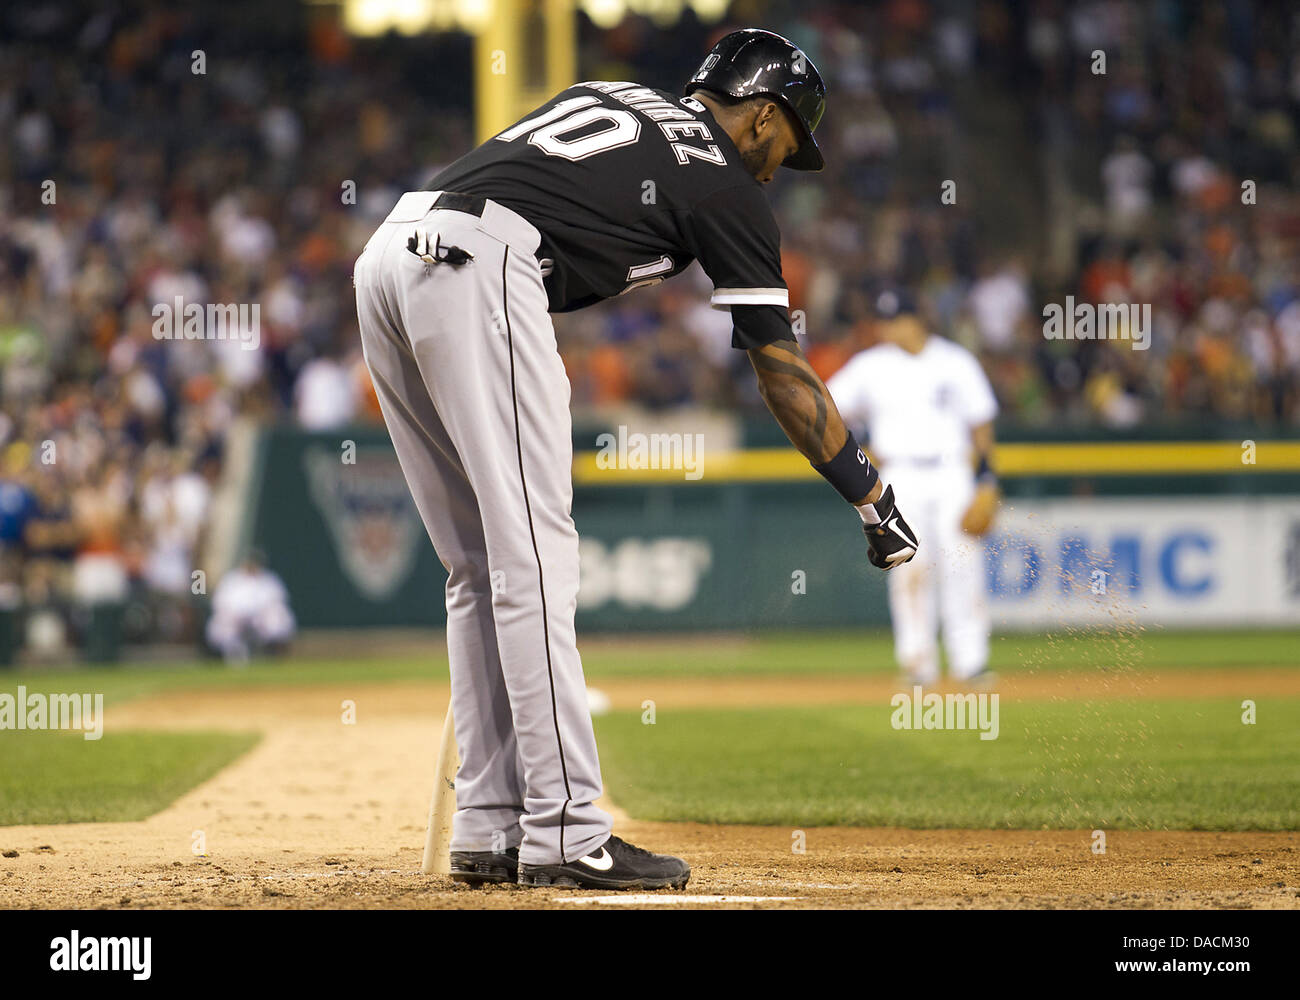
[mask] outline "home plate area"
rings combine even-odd
[[[615,895],[591,896],[574,896],[555,895],[551,901],[578,905],[587,904],[632,906],[722,904],[729,905],[795,901],[801,897],[777,896],[698,895],[646,893],[622,893]]]

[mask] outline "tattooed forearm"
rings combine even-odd
[[[747,352],[757,375],[761,396],[795,447],[814,464],[829,462],[847,441],[847,431],[836,407],[819,376],[812,370],[797,343],[790,341],[778,341]]]

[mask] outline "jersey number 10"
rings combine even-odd
[[[629,111],[598,106],[600,102],[596,96],[580,96],[561,101],[544,113],[522,121],[496,136],[496,140],[509,142],[527,134],[529,143],[548,155],[559,157],[575,162],[600,153],[635,143],[639,138],[641,126],[639,120]],[[562,136],[598,122],[608,122],[608,128],[566,141]]]
[[[559,157],[575,162],[600,153],[635,143],[640,138],[640,121],[629,111],[598,106],[600,100],[593,96],[580,96],[561,101],[541,114],[522,121],[496,136],[496,140],[509,142],[528,134],[529,143],[548,155]],[[664,255],[660,259],[630,268],[627,276],[629,283],[622,293],[637,288],[657,284],[665,279],[661,276],[672,271],[674,266],[671,257]],[[567,141],[564,135],[601,121],[608,123],[608,128]]]

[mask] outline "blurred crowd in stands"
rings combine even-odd
[[[402,191],[419,187],[472,144],[471,45],[464,35],[358,40],[343,33],[335,6],[233,2],[188,8],[50,0],[0,11],[0,608],[154,597],[148,630],[185,629],[194,567],[230,427],[241,418],[293,420],[315,430],[380,419],[357,345],[351,266],[365,239]],[[783,176],[769,190],[783,231],[784,268],[805,350],[824,377],[873,340],[871,301],[879,284],[903,282],[917,292],[935,329],[975,350],[990,373],[1008,425],[1055,428],[1225,421],[1294,425],[1300,418],[1300,135],[1300,17],[1287,2],[888,0],[879,4],[736,2],[727,21],[703,26],[689,14],[668,30],[634,16],[608,31],[581,21],[580,73],[677,90],[715,39],[735,26],[764,25],[798,40],[821,70],[831,92],[820,138],[826,172]],[[729,348],[729,316],[707,306],[708,281],[692,275],[555,321],[578,408],[633,401],[657,409],[691,404],[761,410],[744,355]],[[1151,347],[1044,339],[1043,305],[1075,300],[1151,304]],[[258,350],[235,341],[158,340],[154,308],[176,301],[259,304]]]

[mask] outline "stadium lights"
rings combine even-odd
[[[415,35],[431,30],[455,30],[478,31],[492,15],[493,0],[342,0],[343,26],[351,34],[361,36],[376,36],[392,31],[407,35]]]
[[[378,36],[392,30],[408,36],[431,30],[461,30],[476,32],[482,29],[495,13],[495,0],[342,0],[343,26],[349,33],[359,36]],[[690,7],[704,23],[718,22],[725,14],[730,0],[578,0],[577,6],[600,28],[614,28],[629,12],[646,16],[658,26],[666,27],[679,20],[684,10]],[[332,0],[308,0],[314,3],[330,3]]]
[[[710,23],[718,21],[725,15],[729,0],[579,0],[578,6],[598,28],[613,28],[630,12],[640,14],[650,19],[656,26],[667,27],[679,20],[684,9],[691,8],[701,20]]]
[[[611,28],[617,25],[625,15],[627,6],[624,0],[580,0],[579,6],[597,27],[604,28]]]

